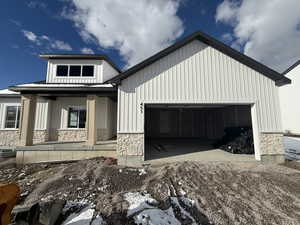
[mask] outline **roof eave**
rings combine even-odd
[[[117,88],[115,87],[29,87],[31,86],[26,87],[12,86],[8,89],[12,91],[22,92],[26,91],[27,92],[37,92],[42,91],[55,92],[59,91],[72,92],[82,91],[91,92],[112,92],[117,91]]]
[[[116,83],[120,83],[124,79],[146,67],[183,46],[184,46],[192,41],[197,39],[202,42],[207,44],[222,52],[230,57],[251,68],[276,82],[277,87],[278,86],[290,83],[289,79],[285,77],[281,74],[264,65],[249,57],[241,53],[219,41],[201,32],[197,32],[184,39],[165,49],[135,66],[113,78],[106,82]]]

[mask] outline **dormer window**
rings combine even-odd
[[[59,77],[94,77],[94,66],[92,65],[57,65],[56,76]]]
[[[57,71],[56,76],[63,77],[69,76],[68,75],[69,66],[65,65],[58,65],[57,67]]]

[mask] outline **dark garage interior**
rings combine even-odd
[[[145,124],[145,160],[150,160],[169,157],[197,152],[201,152],[210,151],[216,149],[216,143],[221,143],[226,135],[225,131],[231,128],[249,128],[252,135],[251,106],[249,105],[193,105],[157,104],[146,105]]]

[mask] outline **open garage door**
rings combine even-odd
[[[224,137],[228,128],[244,128],[252,131],[251,112],[251,105],[198,105],[150,104],[146,105],[145,124],[145,160],[149,160],[183,155],[200,152],[216,150],[216,143],[220,142]]]

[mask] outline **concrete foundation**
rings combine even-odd
[[[65,161],[80,160],[98,157],[110,157],[117,158],[116,149],[116,141],[109,141],[107,142],[103,142],[98,144],[94,146],[87,146],[84,142],[80,143],[66,143],[46,144],[30,146],[20,147],[16,148],[17,153],[16,160],[18,164],[36,163],[47,162],[54,162]]]
[[[261,155],[261,162],[265,164],[277,164],[284,163],[285,161],[285,156],[282,154],[274,154],[272,155]]]

